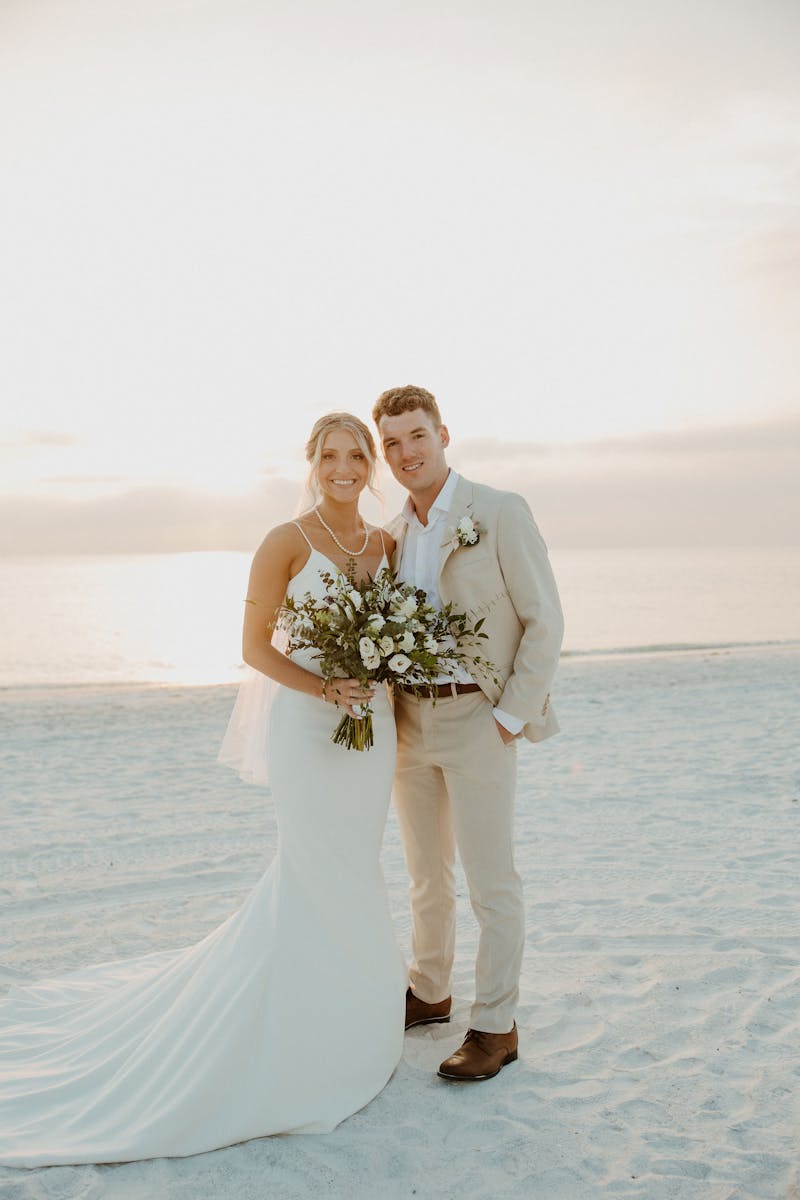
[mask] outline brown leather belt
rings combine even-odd
[[[477,692],[482,690],[477,683],[442,683],[431,685],[421,685],[416,689],[406,685],[399,684],[399,690],[409,694],[415,694],[422,698],[444,698]]]

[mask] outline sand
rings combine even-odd
[[[783,1200],[799,1196],[800,944],[797,918],[800,804],[797,743],[800,647],[564,660],[556,693],[563,735],[519,753],[518,864],[525,881],[528,927],[520,1013],[520,1061],[486,1084],[461,1086],[437,1080],[434,1068],[462,1039],[471,999],[476,930],[460,876],[454,1022],[407,1034],[404,1059],[383,1094],[328,1136],[262,1139],[194,1158],[97,1167],[0,1170],[1,1200],[174,1200],[325,1197],[530,1198],[545,1200]],[[238,906],[273,854],[276,828],[267,795],[213,763],[233,694],[224,687],[183,689],[66,688],[0,691],[2,798],[0,802],[0,987],[98,961],[194,942]],[[408,948],[406,885],[397,828],[390,818],[383,860],[400,943]]]

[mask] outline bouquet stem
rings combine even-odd
[[[373,727],[372,712],[368,711],[362,718],[355,718],[349,715],[343,716],[331,736],[334,743],[359,751],[369,750],[373,745]]]

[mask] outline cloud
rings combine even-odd
[[[645,434],[634,438],[608,439],[597,447],[607,446],[609,450],[643,452],[657,456],[686,455],[697,457],[713,457],[769,453],[800,452],[800,417],[788,416],[784,419],[770,420],[762,423]]]
[[[124,482],[121,476],[92,474],[70,474],[45,477],[42,482],[48,485],[55,485],[59,487],[79,488],[88,486],[95,487],[105,487],[118,486]]]
[[[43,431],[29,431],[26,437],[27,444],[40,446],[69,446],[77,444],[79,440],[77,436],[66,432],[42,430]]]
[[[707,456],[790,450],[800,453],[800,416],[788,415],[784,418],[735,426],[722,426],[639,434],[634,436],[596,439],[582,442],[509,442],[491,438],[465,440],[454,448],[461,461],[469,464],[490,461],[512,462],[537,459],[559,461],[574,459],[618,456],[633,459],[643,454],[659,457],[678,455]]]
[[[791,418],[747,426],[601,440],[574,445],[475,439],[451,446],[452,465],[466,475],[499,488],[520,492],[528,499],[550,546],[557,547],[668,545],[674,546],[795,545],[800,544],[800,418]],[[89,499],[7,498],[0,500],[0,552],[20,554],[175,552],[201,550],[253,550],[268,528],[293,516],[301,490],[298,482],[279,476],[264,479],[259,488],[245,494],[212,494],[193,488],[143,487],[110,496]],[[392,488],[390,515],[401,496]]]
[[[785,293],[796,302],[800,302],[800,213],[795,224],[786,221],[773,223],[770,227],[756,233],[745,243],[740,256],[742,270],[769,283],[773,287]],[[800,174],[796,182],[796,190],[800,195]]]
[[[0,441],[0,448],[14,450],[36,448],[66,447],[78,444],[80,439],[72,433],[56,430],[26,430]]]
[[[800,531],[796,515],[800,508],[800,417],[733,428],[704,429],[547,447],[537,443],[507,443],[475,440],[454,449],[451,461],[466,474],[526,495],[550,545],[577,546],[703,545],[714,546],[799,545]]]
[[[202,550],[252,550],[257,546],[270,526],[293,515],[300,489],[296,482],[280,478],[271,480],[256,493],[236,496],[211,494],[180,488],[137,488],[115,496],[79,501],[24,497],[0,499],[0,552],[19,554],[180,552]]]

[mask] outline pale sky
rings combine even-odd
[[[403,3],[245,0],[0,2],[0,238],[3,348],[0,354],[0,550],[248,548],[267,525],[291,515],[303,471],[302,444],[320,412],[347,407],[367,419],[373,398],[386,387],[413,381],[436,392],[453,436],[452,463],[476,478],[526,493],[552,544],[797,544],[800,526],[800,406],[797,380],[800,319],[800,5],[780,0],[579,0]]]

